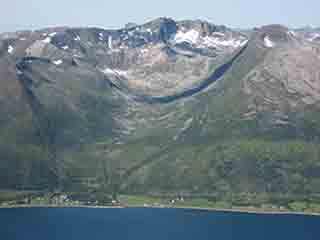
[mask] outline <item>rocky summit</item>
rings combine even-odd
[[[60,27],[0,34],[0,188],[18,190],[78,192],[104,192],[112,194],[123,193],[205,195],[218,200],[243,201],[281,201],[287,199],[320,199],[320,30],[311,28],[292,29],[279,25],[272,25],[246,30],[237,30],[199,20],[176,21],[169,18],[160,18],[142,25],[129,23],[123,29],[111,30],[96,28],[78,28]]]

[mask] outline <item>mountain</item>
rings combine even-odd
[[[310,31],[298,29],[292,30],[280,25],[265,26],[248,31],[239,31],[202,21],[177,21],[167,18],[160,18],[142,25],[128,24],[124,29],[110,30],[94,28],[71,28],[65,27],[0,34],[0,104],[1,108],[0,187],[19,190],[59,190],[65,192],[79,192],[136,193],[166,195],[172,194],[202,196],[239,203],[249,203],[297,200],[319,200],[320,173],[319,152],[320,46],[315,37],[310,40]]]
[[[314,42],[319,43],[320,41],[320,28],[315,28],[311,27],[307,26],[309,27],[299,28],[292,31],[292,32],[296,34],[310,42]]]

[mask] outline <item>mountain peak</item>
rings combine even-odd
[[[258,39],[258,41],[268,48],[273,48],[273,47],[289,43],[294,42],[295,38],[295,34],[288,28],[285,26],[278,24],[274,24],[270,25],[266,25],[259,28],[254,28],[253,40],[254,39]]]

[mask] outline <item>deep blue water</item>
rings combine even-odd
[[[168,209],[135,208],[115,209],[64,208],[22,208],[18,209],[0,209],[0,240],[72,240],[84,240],[107,239],[118,240],[126,239],[137,240],[190,240],[214,239],[221,240],[316,240],[320,239],[320,217],[297,215],[269,215],[202,211],[202,210]]]

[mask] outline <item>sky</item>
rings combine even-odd
[[[129,1],[117,0],[13,0],[1,0],[1,10],[0,32],[13,31],[27,29],[37,29],[46,27],[57,26],[83,27],[90,26],[109,28],[120,28],[129,22],[141,24],[159,17],[170,17],[178,20],[187,19],[199,19],[208,21],[217,24],[221,24],[235,28],[249,28],[269,24],[279,23],[290,27],[315,26],[320,26],[320,17],[319,13],[320,5],[320,0],[217,0],[133,0]]]

